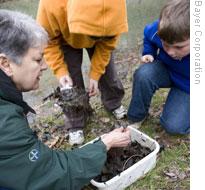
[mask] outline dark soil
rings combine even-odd
[[[129,146],[125,148],[113,148],[108,151],[107,158],[107,160],[102,171],[100,175],[93,179],[96,181],[101,182],[105,182],[118,175],[125,170],[130,167],[137,162],[145,157],[152,152],[151,151],[149,148],[141,146],[138,142],[131,142],[133,143]]]

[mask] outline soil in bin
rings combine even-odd
[[[101,174],[94,178],[95,181],[100,182],[105,182],[118,175],[125,170],[130,167],[137,162],[145,157],[150,153],[152,152],[149,148],[141,146],[137,141],[133,142],[127,147],[123,148],[112,148],[108,151],[107,158],[106,162],[102,170]]]

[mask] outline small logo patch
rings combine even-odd
[[[29,156],[29,160],[33,162],[37,161],[39,158],[39,154],[40,154],[38,150],[36,149],[34,149],[30,151]]]

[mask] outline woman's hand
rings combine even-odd
[[[130,132],[129,128],[124,129],[123,127],[115,129],[114,130],[106,134],[101,137],[102,142],[106,145],[107,150],[108,150],[112,147],[124,147],[128,145],[130,142],[131,144],[131,139]]]

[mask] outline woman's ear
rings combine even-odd
[[[11,63],[8,59],[5,54],[1,53],[0,54],[0,69],[6,74],[10,77],[11,75],[12,77],[13,72],[11,67]]]

